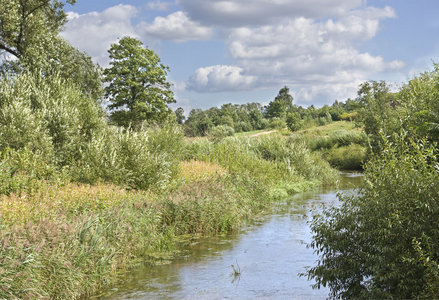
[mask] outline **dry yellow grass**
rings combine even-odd
[[[52,182],[45,182],[41,181],[38,190],[32,194],[25,193],[6,195],[0,195],[0,219],[3,224],[25,224],[29,222],[33,222],[37,223],[45,219],[52,219],[62,215],[78,215],[90,211],[103,210],[107,208],[116,207],[124,203],[148,199],[154,200],[154,196],[151,192],[143,191],[129,191],[115,185],[105,184],[90,185],[70,183],[63,185],[57,185]],[[190,160],[181,162],[180,167],[180,178],[187,182],[203,181],[218,178],[226,175],[227,171],[217,164],[206,162]]]
[[[149,192],[139,191],[128,191],[118,186],[106,184],[100,184],[92,186],[88,185],[71,183],[61,186],[50,183],[41,182],[41,186],[38,191],[31,195],[26,193],[6,195],[0,196],[0,217],[4,224],[24,224],[28,222],[38,222],[44,219],[51,219],[60,215],[77,215],[87,211],[91,211],[100,210],[117,206],[124,202],[131,202],[138,199],[144,199],[149,196]]]
[[[195,181],[205,180],[220,177],[227,175],[227,171],[219,165],[213,163],[200,161],[191,160],[189,161],[182,161],[180,164],[180,177],[188,182]]]

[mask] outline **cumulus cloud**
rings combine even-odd
[[[354,39],[359,40],[369,40],[375,36],[379,29],[379,23],[381,19],[397,17],[394,11],[391,7],[386,7],[381,9],[370,7],[363,10],[355,10],[344,16],[340,17],[338,21],[331,19],[326,22],[323,29],[327,34],[332,36],[335,38],[344,39],[350,41]]]
[[[160,39],[181,42],[192,40],[208,39],[212,34],[212,29],[206,26],[202,26],[196,22],[190,20],[184,12],[180,11],[168,15],[167,17],[156,17],[151,25],[145,22],[141,22],[138,27],[139,32],[143,35]]]
[[[297,0],[293,1],[287,0],[179,0],[178,2],[188,13],[191,18],[204,24],[217,25],[228,27],[269,24],[282,18],[291,18],[298,17],[317,18],[338,17],[363,4],[364,0]]]
[[[321,96],[330,92],[337,98],[343,92],[347,92],[357,88],[359,82],[366,80],[368,75],[398,69],[404,66],[403,62],[397,60],[391,61],[385,61],[381,56],[359,51],[356,47],[358,43],[369,40],[375,36],[379,29],[379,21],[384,18],[391,18],[395,16],[394,11],[389,6],[382,9],[374,8],[368,8],[361,10],[353,10],[340,17],[320,21],[315,19],[300,17],[293,18],[267,25],[230,28],[226,39],[231,55],[235,60],[237,64],[235,68],[251,77],[253,86],[264,87],[277,86],[281,84],[287,84],[300,90],[299,94],[304,100],[314,96]],[[192,85],[200,91],[205,87],[207,91],[211,91],[209,76],[192,76]],[[225,80],[224,86],[228,89],[241,87],[230,83],[231,77],[225,78],[215,78],[215,90],[220,90],[221,79]],[[194,84],[195,80],[200,80],[200,84]]]
[[[183,42],[193,40],[208,39],[212,34],[212,29],[189,19],[185,13],[180,11],[175,12],[165,17],[156,17],[152,23],[142,22],[135,24],[133,20],[139,15],[139,10],[133,5],[120,5],[111,7],[101,12],[92,12],[84,14],[79,14],[72,12],[68,12],[68,21],[64,31],[60,34],[76,47],[88,53],[97,62],[103,66],[108,65],[109,60],[107,51],[112,43],[116,43],[121,38],[125,36],[129,36],[148,41],[155,40],[169,40],[179,42]],[[149,8],[158,10],[167,8],[170,3],[168,2],[155,1],[148,4]]]
[[[304,105],[320,105],[329,104],[336,100],[343,100],[349,97],[353,98],[356,96],[359,84],[363,81],[357,79],[353,79],[348,82],[344,83],[335,82],[337,83],[317,83],[310,86],[298,86],[294,87],[296,103],[299,102]]]
[[[255,81],[255,77],[253,76],[245,75],[243,69],[236,66],[218,65],[208,67],[198,68],[190,79],[189,82],[189,88],[196,91],[207,92],[213,92],[235,90],[247,90],[254,87]]]
[[[137,37],[135,29],[130,20],[139,12],[136,7],[129,5],[119,5],[108,8],[102,12],[93,12],[85,14],[80,14],[68,12],[68,21],[65,30],[60,34],[76,47],[86,52],[91,56],[99,63],[104,66],[108,64],[108,56],[107,51],[112,43],[116,43],[118,39],[127,35]]]

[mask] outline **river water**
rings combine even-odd
[[[337,192],[349,193],[361,184],[361,176],[357,174],[343,174],[337,189],[321,189],[296,195],[278,204],[267,214],[259,218],[236,233],[227,236],[204,238],[192,241],[172,263],[154,266],[145,266],[130,274],[123,286],[112,289],[103,299],[267,299],[325,299],[330,291],[326,288],[312,289],[313,282],[304,277],[300,277],[299,273],[305,272],[307,266],[314,266],[317,258],[312,249],[305,246],[312,241],[308,221],[325,206],[338,205]]]

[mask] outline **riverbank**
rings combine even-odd
[[[95,296],[99,299],[111,300],[120,299],[224,299],[252,299],[256,298],[285,299],[325,299],[329,294],[329,288],[323,288],[316,290],[312,288],[314,282],[299,274],[305,272],[307,266],[313,265],[319,257],[308,245],[312,240],[309,222],[314,214],[321,213],[322,208],[337,205],[339,193],[349,193],[360,186],[362,178],[357,174],[345,173],[340,176],[337,186],[317,187],[308,192],[300,193],[273,203],[256,218],[231,233],[206,237],[191,237],[177,244],[180,251],[172,262],[164,264],[144,264],[130,271],[123,281]]]
[[[0,298],[29,298],[72,299],[92,294],[106,286],[110,286],[120,278],[131,268],[140,262],[169,260],[174,256],[176,240],[184,234],[211,235],[233,231],[265,209],[274,200],[323,184],[330,184],[337,179],[336,171],[317,155],[312,153],[302,144],[287,139],[274,136],[264,136],[256,138],[229,138],[215,143],[207,141],[192,142],[185,145],[177,173],[164,188],[153,187],[147,190],[136,190],[108,183],[84,184],[60,180],[33,180],[31,188],[22,189],[18,192],[0,196],[1,225],[0,230]]]
[[[46,185],[35,195],[22,194],[2,198],[1,259],[0,298],[32,298],[70,299],[93,293],[107,285],[111,285],[128,269],[141,260],[158,260],[171,258],[174,250],[174,244],[178,236],[184,234],[213,234],[227,232],[239,227],[243,221],[264,208],[270,199],[266,191],[254,181],[238,176],[223,176],[216,178],[186,184],[165,195],[151,193],[140,191],[126,191],[116,186],[100,184],[95,186],[71,184],[61,186]]]

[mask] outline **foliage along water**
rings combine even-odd
[[[193,239],[182,246],[180,254],[172,263],[153,265],[148,264],[132,272],[123,284],[104,293],[99,299],[152,299],[163,298],[186,299],[221,299],[225,298],[240,299],[265,298],[273,299],[280,298],[327,298],[329,289],[313,290],[311,282],[298,274],[305,271],[305,267],[314,265],[317,258],[312,249],[305,247],[311,240],[311,234],[307,221],[311,220],[312,215],[319,212],[324,206],[337,205],[337,192],[353,192],[361,183],[362,177],[357,174],[343,174],[337,188],[322,188],[314,191],[298,194],[275,205],[272,210],[236,233],[224,236]]]

